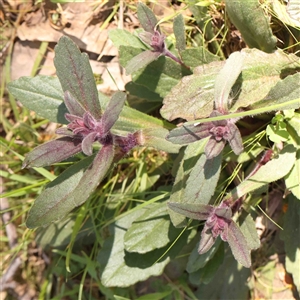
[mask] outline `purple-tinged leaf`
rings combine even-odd
[[[101,121],[103,125],[103,133],[107,133],[115,123],[119,117],[120,114],[124,106],[124,104],[126,100],[126,94],[122,92],[116,92],[111,98],[105,110],[101,119]]]
[[[125,68],[126,70],[126,74],[129,75],[146,66],[157,59],[162,54],[159,52],[155,52],[151,50],[146,50],[131,59],[128,63]]]
[[[22,166],[23,168],[28,167],[41,167],[50,165],[64,160],[80,152],[81,152],[81,141],[68,137],[62,137],[43,144],[37,147],[27,154],[24,161]]]
[[[207,159],[212,159],[220,155],[220,154],[223,150],[225,146],[226,141],[222,139],[223,140],[217,141],[213,138],[210,138],[207,143],[205,148],[205,152]]]
[[[52,182],[47,187],[36,200],[30,211],[29,216],[26,222],[27,227],[32,228],[49,225],[51,223],[62,218],[76,207],[84,203],[102,180],[111,166],[114,158],[114,152],[113,145],[102,146],[100,151],[95,156],[91,156],[70,167]]]
[[[70,137],[74,137],[74,133],[66,127],[59,127],[61,128],[56,129],[55,133],[59,135],[69,136]]]
[[[70,114],[73,115],[80,116],[81,118],[85,112],[84,108],[79,104],[79,103],[72,95],[69,91],[65,91],[64,94],[64,101],[67,108]]]
[[[151,43],[152,38],[153,34],[149,32],[144,31],[144,32],[139,33],[138,35],[142,42],[146,44],[146,45],[150,45]]]
[[[101,116],[101,109],[98,97],[98,93],[92,70],[89,62],[89,58],[86,53],[82,53],[70,38],[62,36],[55,48],[55,53],[54,64],[56,68],[57,75],[59,79],[64,92],[69,91],[73,96],[82,106],[85,110],[91,112],[96,119],[99,120]]]
[[[195,219],[198,220],[206,220],[213,209],[213,207],[209,205],[202,204],[196,203],[186,203],[168,202],[168,207],[177,213],[184,215],[189,218]]]
[[[243,265],[245,267],[249,268],[251,265],[251,261],[250,250],[248,247],[247,242],[239,227],[232,221],[229,226],[228,229],[228,235],[227,240],[232,251],[233,255],[237,261]]]
[[[149,8],[144,4],[140,2],[139,2],[137,6],[137,10],[138,18],[144,30],[151,33],[154,33],[155,27],[157,23],[157,21],[156,17],[150,8]]]
[[[219,217],[226,218],[224,219],[230,220],[232,217],[232,211],[230,207],[228,206],[224,206],[222,207],[220,206],[215,208],[215,214]]]
[[[92,145],[95,140],[95,138],[97,134],[97,132],[92,132],[86,136],[82,141],[82,150],[84,154],[88,156],[92,155],[93,151]]]
[[[244,148],[243,147],[242,138],[239,130],[237,126],[234,124],[230,122],[228,122],[227,127],[229,131],[228,137],[225,137],[225,139],[229,142],[230,146],[235,154],[238,155],[242,153]]]
[[[230,55],[225,64],[216,78],[215,83],[215,89],[214,93],[215,97],[215,109],[224,114],[224,113],[228,113],[229,105],[228,106],[230,92],[240,73],[242,69],[244,57],[241,52],[235,52]]]
[[[70,197],[71,197],[73,202],[78,206],[85,202],[86,200],[96,188],[105,176],[107,172],[111,166],[113,162],[114,156],[114,145],[105,145],[99,151],[95,157],[92,163],[86,171],[83,177]]]
[[[214,244],[216,240],[216,236],[215,238],[212,233],[210,228],[208,228],[205,224],[204,228],[201,233],[201,239],[199,244],[198,251],[199,254],[203,254],[210,250],[211,248]]]
[[[75,188],[78,184],[83,176],[86,169],[90,165],[94,158],[94,156],[90,156],[73,165],[66,170],[50,183],[46,187],[44,191],[38,196],[29,212],[29,215],[26,224],[28,228],[33,228],[41,226],[45,226],[65,216],[68,212],[74,208],[74,203],[70,202],[68,196],[73,192]]]
[[[200,125],[195,126],[193,125],[186,126],[184,125],[178,128],[176,128],[170,131],[169,135],[167,136],[167,140],[173,143],[178,144],[186,144],[194,142],[206,137],[210,136],[210,130],[213,126],[212,122],[208,122]]]

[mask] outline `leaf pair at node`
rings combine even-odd
[[[219,155],[225,147],[227,141],[236,155],[241,154],[243,150],[242,139],[239,129],[235,124],[239,119],[231,118],[229,119],[221,119],[203,123],[202,124],[184,125],[171,131],[167,138],[170,141],[177,144],[188,144],[204,138],[209,137],[208,141],[205,148],[205,152],[207,159],[211,159]],[[243,56],[244,55],[239,52],[232,54],[226,62],[226,64],[218,75],[215,82],[215,91],[214,104],[215,108],[210,115],[210,118],[221,117],[229,114],[229,107],[230,101],[229,97],[232,87],[236,81],[242,70]]]
[[[145,66],[154,61],[163,55],[168,57],[187,68],[182,61],[169,51],[165,42],[165,36],[161,32],[159,26],[157,26],[158,21],[153,13],[146,5],[142,3],[138,3],[137,10],[138,18],[142,26],[145,31],[140,33],[139,36],[143,43],[151,48],[151,50],[146,50],[131,59],[126,66],[126,73],[129,75]],[[184,27],[183,21],[181,25]],[[181,14],[179,18],[182,18]],[[185,40],[183,42],[185,45]]]
[[[169,202],[168,204],[169,208],[178,213],[190,218],[198,220],[206,220],[205,224],[201,234],[201,238],[198,249],[198,254],[203,254],[210,250],[219,235],[223,241],[228,243],[236,260],[246,267],[250,267],[251,263],[250,250],[245,237],[240,229],[232,219],[233,212],[231,208],[227,203],[223,202],[218,206],[214,206],[196,203],[183,203]]]

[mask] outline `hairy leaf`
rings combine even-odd
[[[207,159],[205,154],[202,154],[192,170],[188,179],[186,185],[184,196],[184,202],[193,203],[208,204],[211,198],[215,191],[220,174],[221,169],[222,155],[219,155],[209,160]]]
[[[153,147],[154,148],[171,153],[178,153],[179,150],[181,146],[180,145],[176,145],[168,141],[166,138],[168,131],[167,129],[160,127],[162,128],[150,128],[142,129],[140,132],[139,136],[140,140],[139,141],[141,146]]]
[[[62,161],[82,151],[80,142],[72,139],[68,137],[64,137],[54,140],[50,141],[39,146],[35,148],[25,156],[22,167],[25,168],[48,166],[54,163]]]
[[[116,224],[110,225],[111,236],[105,240],[104,244],[99,253],[98,258],[101,268],[101,280],[104,286],[110,287],[115,286],[122,287],[126,287],[136,283],[136,282],[145,280],[151,276],[160,275],[164,269],[165,265],[169,262],[169,258],[167,257],[162,261],[146,268],[141,266],[131,266],[126,263],[124,253],[124,236],[127,230],[131,225],[133,221],[143,213],[143,210],[138,210],[118,220]],[[143,255],[135,253],[136,261],[143,259],[147,263],[151,260],[154,264],[153,257],[154,252],[150,252],[150,254]]]
[[[163,117],[168,120],[171,121],[177,118],[183,118],[187,120],[192,120],[204,117],[208,117],[211,113],[214,107],[214,81],[217,74],[222,66],[222,62],[215,62],[201,66],[194,70],[194,75],[186,76],[182,78],[180,82],[171,89],[170,93],[167,94],[163,101],[163,106],[160,112]]]
[[[214,250],[218,250],[213,252],[213,256],[205,263],[205,266],[192,273],[189,274],[189,279],[191,283],[198,286],[200,282],[201,283],[208,284],[213,279],[224,259],[224,243],[219,243],[219,247]],[[197,253],[198,257],[204,257],[204,256],[211,251],[207,252],[207,253],[200,255]],[[218,239],[217,238],[216,245],[217,241],[221,241],[222,240]]]
[[[226,0],[226,11],[230,19],[235,26],[241,33],[243,38],[247,44],[251,48],[257,48],[266,52],[272,52],[275,50],[277,41],[275,36],[273,36],[268,19],[266,17],[259,1],[238,0],[234,1]]]
[[[245,267],[248,268],[251,266],[251,261],[250,250],[248,247],[246,239],[243,234],[239,227],[232,221],[229,226],[228,231],[228,238],[227,240],[229,244],[235,259]]]
[[[143,49],[145,49],[145,46],[137,36],[133,34],[128,31],[120,29],[113,29],[109,31],[109,37],[112,41],[115,46],[119,48],[121,46],[128,46]]]
[[[172,202],[168,202],[168,207],[177,213],[184,215],[189,218],[195,219],[198,220],[206,220],[213,209],[213,207],[208,205],[197,203],[186,203]]]
[[[208,64],[215,61],[219,61],[220,59],[219,57],[215,55],[208,51],[205,47],[199,46],[200,47],[186,49],[184,50],[180,53],[183,61],[186,65],[192,68],[195,68],[199,66],[204,64]]]
[[[69,91],[65,91],[64,96],[64,102],[70,114],[75,115],[81,117],[84,115],[85,111],[83,107],[80,104],[73,96]]]
[[[282,80],[278,81],[276,85],[270,89],[269,93],[260,101],[256,103],[252,107],[252,109],[255,109],[263,107],[270,106],[277,104],[284,103],[290,100],[299,99],[298,103],[284,107],[281,109],[298,109],[300,106],[300,84],[299,86],[300,78],[300,73],[296,73],[296,74],[288,76]]]
[[[115,123],[119,117],[120,114],[124,106],[124,104],[126,100],[126,94],[122,92],[119,91],[114,94],[111,98],[102,116],[101,121],[103,125],[103,130],[104,132],[108,132]]]
[[[73,202],[68,201],[68,196],[72,193],[74,189],[79,183],[83,176],[86,169],[91,163],[95,156],[91,156],[75,164],[70,167],[54,180],[47,185],[45,189],[35,201],[33,206],[30,211],[28,218],[26,222],[27,227],[32,228],[49,224],[52,222],[61,218],[68,213],[74,206]],[[52,211],[50,210],[54,210],[53,214],[48,217],[47,212]],[[70,210],[69,208],[72,206]]]
[[[144,4],[141,2],[139,2],[137,6],[137,10],[138,18],[144,30],[148,32],[154,33],[154,30],[157,23],[157,21],[156,17],[150,8],[149,8]]]
[[[65,124],[69,123],[64,116],[68,111],[63,101],[63,92],[60,84],[57,78],[46,76],[40,75],[35,77],[22,77],[12,82],[8,83],[8,89],[11,94],[17,99],[27,108],[36,112],[40,116],[53,122]]]
[[[180,52],[184,50],[185,50],[186,46],[185,33],[184,20],[182,15],[180,13],[174,20],[173,25],[173,29],[176,41],[176,47],[178,50]]]
[[[185,189],[187,180],[190,173],[196,163],[201,155],[204,151],[205,142],[201,141],[198,141],[187,146],[184,152],[184,154],[180,162],[179,167],[176,173],[176,177],[172,189],[171,195],[169,199],[170,202],[183,202]],[[173,210],[169,209],[170,218],[172,222],[175,227],[182,227],[186,225],[185,216],[179,214],[174,212]]]
[[[112,163],[114,154],[113,146],[104,146],[95,156],[91,156],[95,160],[84,160],[68,169],[53,181],[41,194],[36,200],[30,211],[26,224],[28,228],[32,228],[41,226],[45,226],[53,222],[62,218],[73,209],[85,202],[101,181],[104,178]],[[87,162],[91,162],[88,166]]]
[[[295,154],[295,149],[293,145],[286,145],[283,149],[278,156],[268,162],[264,165],[260,167],[256,173],[248,179],[242,182],[226,196],[224,200],[229,199],[236,200],[248,193],[253,191],[269,183],[273,182],[282,178],[290,171],[294,164],[296,159]]]
[[[146,208],[141,216],[134,221],[132,225],[126,233],[124,237],[124,245],[126,250],[130,252],[145,253],[165,246],[171,241],[175,240],[179,233],[178,231],[170,230],[170,221],[165,203],[160,204],[155,204]],[[171,236],[168,234],[171,233]]]
[[[92,70],[89,62],[89,58],[86,53],[82,53],[70,38],[63,36],[55,47],[55,53],[54,64],[56,68],[56,72],[64,92],[69,91],[83,107],[86,111],[90,111],[97,120],[101,118],[101,109],[98,97],[98,93]]]
[[[221,238],[218,238],[215,243],[210,249],[210,250],[200,256],[198,252],[199,244],[195,247],[189,257],[189,258],[186,269],[188,273],[192,273],[206,266],[206,265],[213,257],[217,251],[220,246],[221,242]]]
[[[238,221],[237,223],[243,235],[246,239],[247,244],[249,249],[251,250],[256,249],[260,247],[260,240],[258,235],[257,232],[255,223],[249,213],[247,213],[243,210],[241,215],[239,216]]]
[[[146,50],[131,59],[128,63],[125,68],[126,70],[126,74],[129,75],[133,73],[146,66],[157,59],[161,54],[160,52],[156,52],[151,50]]]
[[[242,265],[239,265],[230,252],[230,250],[226,247],[223,263],[218,269],[215,275],[209,284],[203,284],[205,283],[198,284],[195,294],[196,299],[223,299],[221,300],[230,299],[246,299],[249,295],[249,288],[245,283],[251,274],[250,269],[242,267]],[[216,289],[216,283],[218,283],[218,287]]]
[[[215,109],[224,114],[228,112],[229,106],[229,96],[232,88],[242,70],[244,55],[240,52],[233,52],[226,61],[224,66],[217,76],[215,82],[214,94],[215,104]]]

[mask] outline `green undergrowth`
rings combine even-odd
[[[46,203],[39,212],[34,206],[35,200],[43,197],[46,185],[58,178],[65,170],[87,158],[82,152],[63,161],[42,167],[22,168],[22,163],[27,154],[37,146],[54,139],[55,130],[66,121],[56,105],[54,113],[43,112],[44,107],[29,106],[35,100],[34,96],[28,100],[24,95],[33,91],[36,86],[53,86],[58,96],[47,91],[49,100],[63,101],[63,92],[57,79],[40,77],[19,79],[17,83],[10,83],[11,47],[5,60],[1,85],[3,131],[0,138],[3,187],[2,197],[7,199],[9,205],[1,212],[11,214],[9,222],[16,227],[17,241],[12,249],[9,245],[9,235],[5,232],[7,224],[1,224],[2,262],[1,273],[3,277],[14,258],[21,257],[21,277],[14,276],[13,280],[19,284],[26,284],[35,291],[38,299],[135,299],[139,300],[180,299],[255,299],[263,292],[259,284],[272,286],[273,282],[265,280],[263,275],[271,268],[275,277],[275,265],[270,266],[273,257],[282,251],[286,252],[285,272],[291,274],[294,283],[285,288],[295,295],[299,292],[299,277],[296,266],[299,261],[299,244],[294,238],[299,230],[299,134],[300,122],[299,103],[300,33],[298,25],[286,14],[284,1],[257,3],[260,10],[255,16],[256,22],[249,22],[249,12],[255,10],[251,5],[243,7],[243,1],[210,1],[179,1],[168,9],[169,14],[158,17],[161,34],[167,35],[165,42],[171,54],[177,53],[180,63],[158,52],[150,57],[142,55],[152,47],[137,36],[143,31],[138,29],[132,33],[115,29],[108,34],[119,50],[120,62],[132,79],[126,86],[127,98],[125,107],[113,128],[113,134],[120,135],[138,132],[146,139],[116,162],[112,163],[106,176],[88,198],[69,207],[64,217],[43,227],[43,214],[47,209]],[[197,213],[209,205],[216,207],[224,200],[242,202],[243,212],[238,212],[232,219],[247,238],[252,263],[238,256],[232,245],[217,239],[208,252],[199,255],[198,243],[206,218],[196,220],[179,205],[197,204],[188,208]],[[224,122],[232,118],[241,134],[243,150],[229,142],[217,153],[207,154],[208,137],[178,146],[182,132],[176,131],[185,128],[193,132],[199,123]],[[223,82],[226,76],[224,59],[230,68],[237,67],[231,73],[234,80],[225,87],[226,114],[211,114],[214,107],[224,109],[222,99],[214,99],[218,86],[213,84],[216,78]],[[49,43],[43,42],[30,75],[37,75]],[[263,218],[266,229],[261,237],[253,236],[254,222]],[[108,98],[100,93],[101,109],[109,107]],[[241,50],[244,56],[243,67],[238,64],[239,57],[230,54]],[[124,7],[136,14],[136,4],[130,0]],[[161,7],[158,1],[151,1],[150,8]],[[116,14],[120,4],[116,3],[112,11]],[[58,210],[49,214],[55,221]],[[102,146],[96,145],[93,150],[101,152]],[[272,152],[271,156],[263,162],[263,156]],[[266,297],[272,298],[272,292],[268,290]],[[213,163],[208,167],[202,167],[209,161]],[[243,9],[243,13],[236,13],[236,9]],[[63,4],[67,1],[51,1]]]

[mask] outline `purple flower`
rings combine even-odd
[[[214,244],[219,235],[223,241],[228,243],[236,260],[246,267],[251,267],[250,249],[247,244],[245,237],[240,229],[232,219],[232,209],[227,203],[223,202],[218,206],[214,206],[202,204],[190,203],[183,203],[169,202],[168,204],[169,208],[178,213],[190,218],[200,220],[206,220],[204,227],[201,233],[201,238],[198,249],[198,253],[201,254],[206,253]]]
[[[133,134],[130,134],[126,137],[119,137],[114,135],[109,131],[117,120],[122,109],[126,98],[125,94],[121,92],[114,94],[101,118],[97,119],[91,112],[85,110],[77,100],[73,97],[69,91],[65,91],[64,96],[65,104],[69,112],[64,115],[69,124],[65,127],[59,128],[56,133],[65,136],[44,144],[37,147],[27,155],[23,163],[23,167],[38,167],[50,165],[54,163],[62,161],[80,152],[89,156],[93,154],[93,143],[98,142],[103,146],[114,145],[118,146],[122,151],[127,153],[132,147],[136,146],[136,141]]]
[[[152,47],[154,51],[163,54],[166,52],[165,37],[164,35],[160,33],[160,31],[155,29],[153,33],[152,32],[148,32],[146,31],[139,34],[140,39],[146,44]]]
[[[234,119],[225,119],[227,120],[222,120],[207,122],[199,125],[183,126],[179,128],[172,130],[167,137],[168,140],[174,143],[179,144],[186,144],[191,143],[204,138],[209,137],[208,141],[205,148],[205,152],[207,159],[211,159],[217,156],[221,153],[225,146],[227,141],[235,154],[239,155],[243,150],[242,139],[239,130],[235,124],[236,120]],[[215,110],[211,113],[210,117],[216,117],[223,115],[219,112]]]

